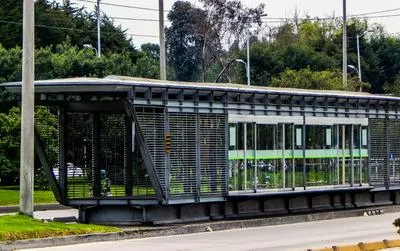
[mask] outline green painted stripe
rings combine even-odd
[[[246,158],[250,160],[258,159],[256,160],[269,159],[279,159],[283,158],[292,159],[290,158],[299,159],[303,159],[303,150],[294,150],[294,153],[292,155],[292,150],[284,150],[286,151],[278,150],[256,150],[258,151],[251,150],[247,150]],[[343,158],[341,157],[351,158],[350,149],[345,149],[344,152],[342,150],[330,149],[315,149],[311,150],[305,150],[305,159],[335,158]],[[244,150],[230,150],[229,153],[229,160],[244,160]],[[354,150],[353,155],[354,158],[363,158],[368,157],[368,150],[366,149]]]

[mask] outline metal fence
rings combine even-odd
[[[387,186],[400,185],[400,121],[388,119],[369,119],[370,131],[370,147],[369,172],[370,184],[376,186]]]

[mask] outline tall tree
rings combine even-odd
[[[200,68],[202,57],[202,51],[201,46],[204,41],[203,37],[198,32],[197,28],[199,24],[205,20],[206,16],[204,11],[198,8],[194,8],[189,2],[179,1],[174,3],[172,10],[168,13],[168,18],[171,22],[171,26],[166,29],[166,46],[169,53],[168,56],[169,62],[174,71],[175,79],[181,81],[195,81],[199,78]]]
[[[68,37],[73,45],[81,46],[85,43],[95,45],[97,40],[97,28],[95,14],[88,12],[83,8],[78,8],[68,0],[64,0],[62,5],[54,1],[44,0],[37,0],[35,3],[35,44],[37,48],[60,44]],[[7,48],[13,48],[16,46],[22,46],[22,17],[23,11],[22,6],[23,0],[7,1],[9,0],[0,0],[0,43]],[[126,37],[126,32],[112,22],[107,16],[103,15],[101,22],[103,49],[105,51],[121,52],[123,50],[129,50],[135,53],[131,40]]]

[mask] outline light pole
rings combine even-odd
[[[347,65],[347,69],[349,69],[356,72],[359,78],[359,91],[362,92],[362,86],[361,77],[360,77],[361,75],[358,69],[353,65]]]
[[[251,76],[247,75],[248,66],[246,62],[244,60],[240,59],[234,59],[230,61],[221,71],[218,75],[215,81],[216,84],[220,78],[225,71],[232,63],[237,62],[245,64],[246,70],[246,74],[248,78],[248,82],[249,81],[249,77]]]
[[[250,26],[249,22],[247,25],[247,34],[246,38],[247,50],[247,65],[246,69],[247,73],[247,85],[250,85]],[[259,14],[261,15],[257,15],[256,18],[263,17],[267,16],[267,14]]]
[[[247,64],[244,60],[240,59],[236,59],[235,61],[239,63],[243,63],[245,66],[246,71],[247,83],[248,87],[250,84],[250,77],[249,72],[250,74],[249,67],[248,62]]]
[[[162,80],[166,80],[166,54],[165,41],[164,22],[164,0],[159,0],[159,30],[160,50],[160,79]]]
[[[342,50],[343,58],[343,87],[346,88],[347,86],[347,25],[346,18],[347,20],[346,13],[346,0],[343,0],[343,46]]]
[[[97,0],[97,53],[96,53],[98,57],[101,57],[101,45],[100,24],[101,20],[100,5],[100,1],[102,0]]]
[[[359,34],[358,33],[356,37],[357,39],[357,48],[358,64],[358,75],[360,83],[362,82],[361,66],[360,51],[360,41],[359,43],[360,38],[367,34],[367,33],[375,31],[373,30],[365,30],[363,33]]]
[[[98,55],[98,50],[95,48],[90,44],[83,44],[83,47],[89,49],[91,49],[95,51],[96,55]]]

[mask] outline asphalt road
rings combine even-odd
[[[88,243],[76,245],[35,249],[29,250],[56,251],[69,251],[73,250],[98,251],[104,250],[108,251],[115,250],[121,251],[134,250],[143,250],[147,251],[158,250],[163,251],[178,250],[182,251],[201,250],[227,250],[231,251],[240,250],[307,250],[307,248],[320,248],[334,245],[355,244],[362,241],[377,241],[385,239],[393,239],[398,238],[395,227],[391,224],[396,218],[400,217],[400,213],[392,213],[374,216],[368,216],[348,218],[343,218],[331,220],[265,227],[242,229],[194,234],[129,240],[106,242]]]

